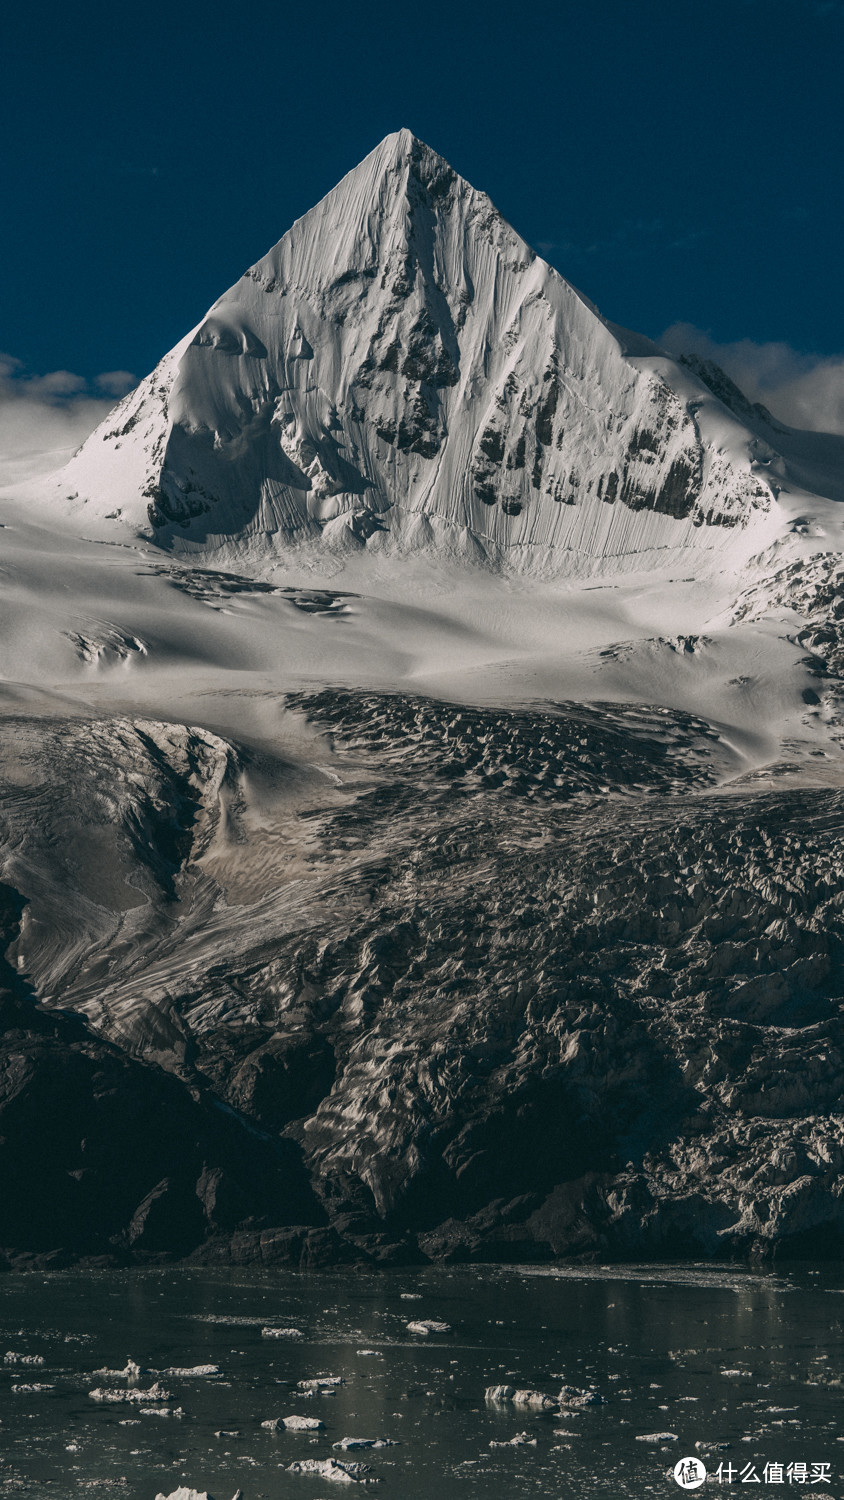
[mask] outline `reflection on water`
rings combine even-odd
[[[839,1271],[792,1269],[768,1277],[730,1268],[473,1268],[382,1273],[304,1274],[173,1270],[12,1275],[0,1279],[0,1494],[63,1497],[85,1493],[148,1500],[187,1484],[226,1500],[240,1487],[246,1500],[322,1499],[335,1489],[326,1475],[286,1472],[299,1459],[367,1462],[384,1495],[415,1499],[680,1495],[670,1473],[681,1456],[698,1456],[713,1476],[704,1493],[743,1493],[755,1466],[759,1493],[844,1496],[844,1425],[841,1420],[844,1284]],[[490,1384],[535,1388],[557,1399],[561,1385],[597,1388],[605,1403],[543,1412],[483,1400]],[[170,1395],[160,1402],[93,1401],[90,1390],[149,1389],[157,1379]],[[293,1414],[323,1421],[316,1431],[270,1430],[261,1423]],[[406,1332],[409,1320],[446,1320],[452,1334],[416,1337]],[[397,1445],[354,1452],[332,1447],[346,1437],[388,1439]],[[323,1375],[342,1376],[344,1383],[322,1393],[300,1392],[298,1382]],[[147,1370],[135,1382],[95,1372],[123,1370],[129,1358]],[[301,1336],[268,1337],[271,1327],[300,1330]],[[217,1364],[219,1374],[188,1374],[186,1369]]]

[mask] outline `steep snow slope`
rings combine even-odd
[[[309,538],[343,546],[437,548],[536,570],[590,571],[601,560],[636,568],[673,548],[745,555],[769,525],[773,493],[757,457],[758,437],[697,378],[647,343],[611,330],[595,309],[521,240],[484,196],[457,175],[444,160],[404,130],[388,137],[236,284],[86,443],[52,487],[92,524],[96,516],[150,528],[163,545],[237,539],[259,554],[272,536],[285,547]]]

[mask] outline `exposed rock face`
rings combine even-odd
[[[257,1241],[263,1224],[303,1226],[290,1232],[291,1254],[277,1257],[298,1264],[309,1236],[326,1236],[323,1217],[291,1146],[259,1134],[204,1090],[188,1089],[175,1077],[132,1059],[90,1031],[79,1016],[42,1010],[5,960],[0,962],[0,1248],[15,1265],[40,1256],[56,1262],[87,1257],[145,1260],[188,1253],[204,1242],[243,1229]],[[5,885],[0,888],[0,915],[6,946],[19,921],[21,903]]]
[[[301,872],[284,899],[225,907],[225,860],[209,863],[221,806],[220,778],[206,777],[190,803],[189,731],[170,731],[165,762],[183,792],[171,804],[195,808],[149,884],[148,933],[128,965],[124,928],[98,942],[96,993],[62,957],[71,938],[56,938],[51,1002],[83,1006],[101,1030],[135,1052],[130,1058],[69,1014],[41,1010],[10,969],[4,1003],[0,1243],[15,1252],[194,1256],[231,1263],[505,1259],[839,1252],[844,1242],[844,1036],[842,1004],[844,804],[837,789],[717,785],[718,736],[705,724],[677,712],[564,705],[529,711],[466,709],[408,696],[347,692],[292,696],[288,710],[317,735],[314,757],[343,783],[285,824],[285,860],[299,859]],[[95,740],[125,758],[112,771],[115,787],[134,756],[134,798],[163,767],[127,724]],[[12,951],[25,963],[50,912],[50,882],[35,880],[35,855],[18,866],[31,885],[29,926]],[[212,763],[234,767],[227,806],[237,802],[237,754],[215,740]],[[103,848],[127,850],[121,819],[102,823]],[[27,800],[29,851],[39,849],[39,802]],[[6,895],[7,934],[12,938],[22,905]],[[207,945],[191,959],[192,924],[199,923]],[[55,788],[46,809],[62,838]]]
[[[774,432],[784,432],[782,427],[763,404],[749,402],[742,391],[716,362],[688,353],[680,356],[680,363],[688,368],[731,410],[742,420],[755,426],[761,422]]]
[[[793,561],[745,591],[736,604],[734,616],[735,621],[756,620],[778,608],[792,610],[799,621],[795,634],[796,641],[810,653],[813,670],[820,677],[833,679],[833,687],[844,675],[844,560],[839,552],[826,551]]]
[[[516,234],[486,198],[408,131],[390,136],[241,278],[92,437],[56,483],[76,508],[150,528],[162,545],[234,539],[259,554],[267,536],[345,546],[443,549],[535,571],[586,566],[627,557],[631,566],[654,549],[726,549],[729,529],[750,527],[771,506],[771,488],[753,471],[750,430],[705,372],[683,369],[651,344],[632,356],[594,308]]]

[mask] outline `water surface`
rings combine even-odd
[[[795,1494],[798,1482],[765,1483],[764,1464],[827,1464],[831,1483],[799,1484],[803,1493],[843,1496],[844,1426],[840,1418],[844,1371],[844,1280],[839,1269],[759,1275],[733,1268],[639,1267],[587,1269],[477,1267],[382,1273],[295,1274],[172,1269],[15,1275],[0,1278],[0,1493],[30,1497],[111,1496],[149,1500],[184,1483],[226,1500],[240,1487],[246,1500],[322,1500],[346,1487],[285,1470],[298,1458],[362,1459],[370,1462],[378,1493],[408,1500],[513,1500],[524,1497],[680,1495],[670,1473],[680,1456],[697,1454],[715,1476],[719,1464],[734,1467],[732,1483],[714,1476],[705,1493],[750,1493],[739,1476],[753,1463],[761,1479],[754,1493]],[[214,1362],[219,1376],[142,1376],[142,1388],[159,1378],[183,1416],[151,1415],[127,1404],[99,1405],[87,1393],[99,1386],[127,1389],[127,1381],[95,1374],[99,1368],[121,1369],[130,1358],[153,1372]],[[534,1387],[556,1397],[562,1382],[599,1390],[606,1403],[573,1412],[537,1413],[484,1403],[484,1389],[493,1382]],[[318,1436],[263,1430],[261,1421],[291,1414],[321,1417],[326,1427]],[[389,1438],[399,1446],[348,1455],[331,1448],[343,1436]],[[296,1382],[327,1373],[345,1379],[334,1395],[303,1397]],[[454,1332],[425,1339],[407,1333],[409,1319],[445,1319]],[[43,1357],[44,1365],[2,1363],[5,1352]],[[266,1338],[267,1326],[298,1328],[302,1339]],[[536,1440],[536,1446],[490,1447],[521,1432]],[[641,1441],[656,1433],[674,1433],[677,1440]]]

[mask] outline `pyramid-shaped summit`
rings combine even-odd
[[[598,566],[607,558],[645,562],[658,550],[732,545],[770,505],[772,492],[752,470],[751,434],[691,375],[643,340],[629,342],[514,232],[488,199],[406,129],[389,136],[247,272],[90,438],[61,476],[61,489],[73,504],[148,530],[165,546],[182,536],[194,543],[242,542],[254,549],[305,542],[385,548],[434,547],[529,567]]]

